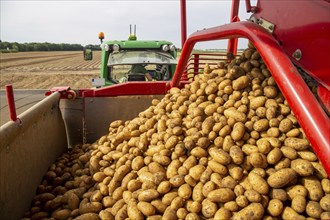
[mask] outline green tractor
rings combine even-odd
[[[93,79],[92,85],[96,87],[113,85],[115,84],[134,81],[167,81],[172,79],[177,64],[176,55],[177,55],[175,46],[170,41],[145,41],[137,40],[136,34],[130,34],[128,40],[116,40],[103,42],[104,36],[102,32],[98,35],[101,42],[102,55],[101,58],[101,71],[99,79]]]

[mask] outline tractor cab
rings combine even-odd
[[[94,59],[93,58],[93,52],[91,47],[85,47],[83,51],[83,56],[85,61],[90,60]]]
[[[168,81],[172,79],[177,64],[176,55],[176,48],[170,41],[145,41],[137,40],[136,34],[130,34],[128,40],[116,41],[108,41],[104,42],[101,38],[102,45],[101,43],[102,54],[100,78],[105,80],[104,86],[133,81]]]

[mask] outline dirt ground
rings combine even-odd
[[[12,84],[14,89],[49,89],[58,86],[69,86],[73,89],[87,88],[91,88],[91,79],[99,76],[101,60],[101,52],[97,51],[93,51],[93,61],[84,61],[82,51],[66,51],[64,52],[30,52],[8,53],[0,53],[0,89],[4,89],[5,85]]]

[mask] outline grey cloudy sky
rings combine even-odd
[[[137,39],[152,40],[168,40],[173,42],[177,47],[181,47],[180,21],[180,1],[176,0],[122,1],[107,0],[103,1],[54,1],[0,0],[1,14],[1,27],[0,32],[2,41],[19,42],[45,42],[60,43],[99,44],[97,36],[100,31],[104,32],[106,40],[114,39],[119,40],[127,39],[129,32],[129,24],[137,24]],[[215,0],[211,1],[203,0],[187,0],[187,35],[204,28],[217,26],[222,24],[229,23],[231,0]],[[226,41],[220,41],[209,44],[200,44],[196,47],[203,48],[226,47]],[[245,12],[245,5],[243,0],[241,0],[240,17],[242,21],[250,16]]]

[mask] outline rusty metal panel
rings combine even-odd
[[[64,123],[62,117],[59,107],[59,93],[54,93],[20,115],[21,123],[9,122],[0,127],[0,213],[1,219],[20,219],[30,206],[32,200],[36,192],[37,187],[40,183],[49,166],[55,161],[58,156],[67,150],[67,143]]]
[[[116,120],[128,120],[132,119],[137,116],[141,112],[148,108],[151,104],[152,99],[159,99],[163,98],[163,95],[141,95],[139,96],[129,96],[107,97],[89,97],[85,98],[84,108],[84,134],[85,142],[92,143],[102,136],[108,133],[109,124]]]

